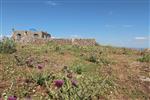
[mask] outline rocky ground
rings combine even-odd
[[[39,45],[37,44],[26,44],[28,45],[17,44],[17,51],[11,54],[5,53],[0,53],[0,100],[6,99],[11,97],[20,100],[24,99],[43,100],[79,100],[149,100],[150,98],[150,62],[150,50],[145,50],[141,51],[132,49],[121,48],[117,48],[108,46],[95,46],[91,47],[85,46],[61,45],[53,43],[48,43]]]

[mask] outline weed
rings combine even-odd
[[[100,57],[98,61],[98,63],[100,63],[104,65],[109,65],[111,63],[109,59],[108,61],[108,59],[104,57]]]
[[[16,45],[14,41],[10,39],[6,39],[0,42],[0,53],[14,53],[16,50]]]
[[[147,90],[148,84],[141,81],[137,79],[138,83],[134,82],[140,87],[138,87],[134,84],[130,84],[133,82],[130,77],[139,75],[139,73],[148,75],[148,68],[147,71],[143,71],[140,69],[146,68],[142,66],[148,67],[149,63],[140,63],[143,62],[149,62],[149,57],[148,53],[144,53],[142,57],[138,59],[139,63],[135,63],[140,66],[135,68],[139,69],[137,73],[134,66],[123,67],[126,65],[136,61],[137,57],[140,55],[135,55],[135,53],[129,49],[116,48],[112,47],[96,46],[91,47],[89,46],[83,46],[63,45],[59,45],[52,42],[47,43],[49,44],[44,44],[40,46],[36,45],[32,45],[30,44],[23,48],[16,45],[18,51],[13,55],[0,53],[0,82],[1,80],[0,87],[0,98],[7,98],[11,96],[15,96],[19,99],[25,99],[28,95],[30,99],[37,100],[95,100],[117,98],[122,99],[127,96],[128,97],[124,99],[137,99],[144,100],[148,99],[148,94]],[[116,64],[112,64],[113,59],[117,60]],[[3,42],[0,42],[1,48],[2,51]],[[131,56],[127,56],[122,54],[131,54]],[[125,87],[125,91],[123,94],[123,88],[121,87]],[[129,70],[133,74],[131,75],[129,74]],[[135,86],[138,89],[134,90]],[[23,67],[17,67],[17,65],[21,66]],[[5,96],[1,94],[6,93]],[[129,59],[126,57],[132,57]]]
[[[88,60],[91,62],[96,63],[97,63],[97,57],[93,55],[91,56],[90,56]]]
[[[40,73],[39,77],[38,75],[36,81],[38,85],[44,85],[46,77],[43,77]]]
[[[74,68],[74,72],[78,74],[82,74],[83,70],[82,66],[78,65],[75,67]]]
[[[145,54],[144,56],[138,59],[138,61],[143,62],[150,62],[150,54]]]

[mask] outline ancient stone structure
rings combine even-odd
[[[54,42],[58,44],[65,45],[71,45],[72,43],[71,39],[63,39],[59,38],[59,39],[56,38],[52,40]]]
[[[96,44],[96,40],[94,39],[64,39],[58,38],[60,39],[55,38],[51,38],[51,35],[46,32],[34,31],[36,32],[32,31],[13,31],[12,39],[16,41],[17,42],[26,43],[30,42],[31,43],[35,43],[40,44],[45,43],[51,41],[52,41],[59,44],[66,45],[73,45],[88,46],[94,46]]]
[[[40,39],[45,40],[52,38],[51,37],[51,35],[46,32],[38,31],[33,32],[35,31],[13,31],[12,39],[18,42],[24,42],[24,43],[28,42],[32,42],[39,39],[42,40]]]
[[[59,44],[61,44],[64,45],[62,44],[73,45],[86,46],[94,46],[96,44],[96,40],[94,39],[52,39],[51,41],[55,42]]]

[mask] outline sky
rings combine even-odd
[[[123,47],[136,48],[150,48],[150,35],[149,14],[150,10],[149,5],[150,4],[149,0],[1,0],[0,5],[0,30],[1,36],[12,36],[12,28],[15,28],[15,30],[28,30],[33,28],[39,31],[46,31],[54,37],[59,38],[95,38],[97,42],[103,45],[107,45]]]

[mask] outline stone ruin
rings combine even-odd
[[[69,45],[73,45],[88,46],[94,46],[96,44],[96,40],[94,39],[65,39],[55,38],[51,38],[51,34],[47,33],[48,32],[38,31],[13,31],[12,39],[17,42],[22,43],[35,43],[40,44],[45,43],[49,41],[52,41],[59,44],[63,45],[67,44]]]
[[[51,35],[46,32],[40,31],[34,31],[36,32],[32,31],[13,31],[12,39],[17,42],[27,43],[28,42],[34,42],[36,40],[47,40],[51,38]]]

